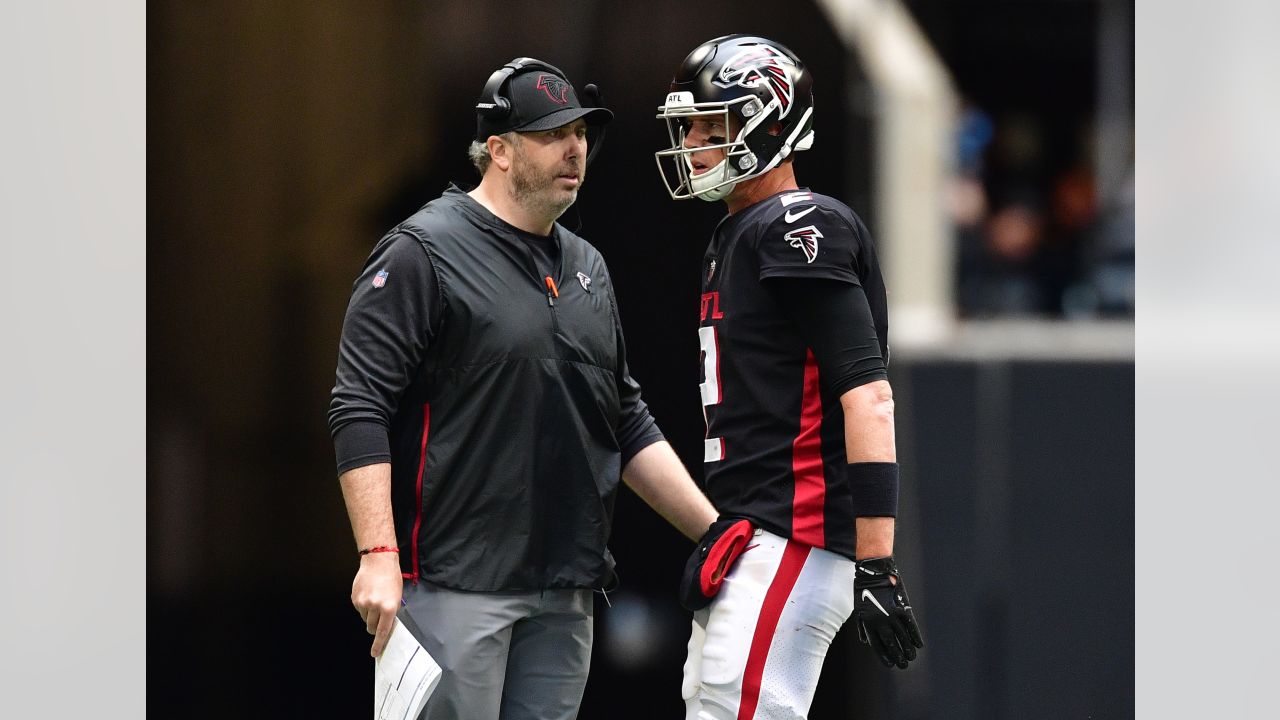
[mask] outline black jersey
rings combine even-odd
[[[822,279],[860,285],[866,295],[883,359],[888,360],[886,293],[870,235],[858,217],[843,202],[802,189],[782,192],[724,219],[717,228],[703,261],[700,336],[703,374],[701,392],[707,424],[704,457],[705,491],[722,514],[748,516],[771,532],[854,558],[855,546],[854,513],[847,484],[843,413],[838,392],[824,386],[813,355],[765,285],[770,278]]]

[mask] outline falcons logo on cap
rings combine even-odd
[[[549,74],[543,74],[538,76],[536,88],[544,91],[553,102],[563,105],[567,103],[567,94],[569,87],[568,83],[563,79],[557,76]]]
[[[763,83],[779,103],[780,110],[779,118],[786,118],[793,103],[794,95],[794,86],[790,78],[787,66],[794,67],[794,62],[781,52],[768,45],[758,45],[743,50],[733,57],[723,66],[714,82],[721,87],[727,88],[735,84],[742,87],[753,88]]]
[[[815,226],[811,225],[785,233],[784,238],[790,247],[801,249],[807,258],[807,263],[812,263],[816,258],[818,250],[818,239],[824,237]]]

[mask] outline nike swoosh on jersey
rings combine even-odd
[[[785,221],[788,223],[792,223],[816,209],[816,205],[814,205],[793,214],[793,211],[789,210],[785,213]]]
[[[864,589],[862,595],[862,599],[869,600],[887,617],[889,614],[878,601],[872,593],[868,589]]]

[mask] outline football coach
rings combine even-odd
[[[339,478],[359,554],[351,599],[373,640],[371,654],[379,656],[398,614],[444,671],[423,715],[426,719],[575,718],[587,679],[592,638],[593,590],[607,590],[617,581],[607,542],[620,479],[691,540],[699,538],[717,516],[658,429],[629,370],[613,282],[599,251],[555,221],[575,200],[587,174],[589,142],[612,117],[590,85],[585,106],[563,72],[537,59],[519,58],[492,73],[477,104],[477,133],[468,153],[482,180],[468,192],[454,185],[380,238],[354,283],[344,319],[329,413]]]

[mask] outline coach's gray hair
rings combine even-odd
[[[485,174],[491,162],[491,156],[488,150],[487,141],[472,141],[468,148],[468,157],[482,178]],[[515,131],[499,134],[498,136],[514,146],[518,146],[520,141],[519,134]]]

